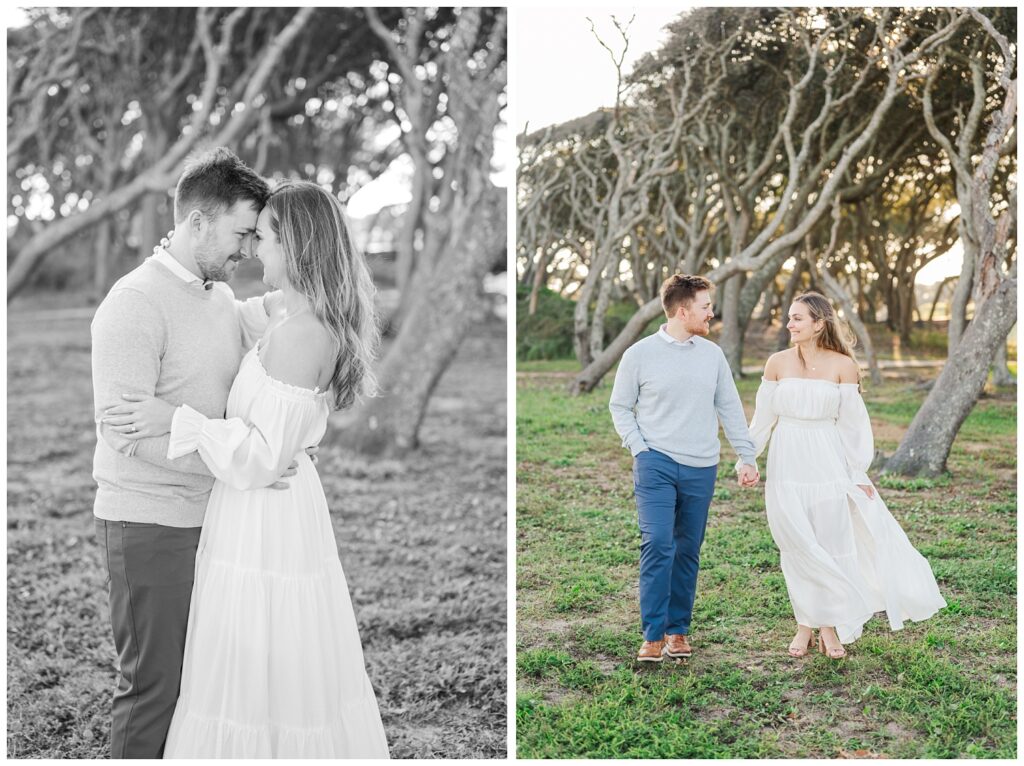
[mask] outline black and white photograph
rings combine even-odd
[[[508,193],[512,154],[507,117],[507,12],[506,8],[196,7],[33,7],[7,10],[7,758],[507,758],[508,502],[507,454]]]

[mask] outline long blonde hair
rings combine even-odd
[[[813,321],[824,321],[822,331],[814,338],[818,347],[844,354],[857,362],[853,349],[856,344],[856,336],[852,333],[847,325],[839,319],[830,302],[820,293],[809,291],[794,298],[794,303],[799,302],[804,304],[807,308]],[[797,352],[802,365],[806,368],[806,362],[803,358],[798,345]]]
[[[381,337],[374,310],[375,285],[365,259],[355,246],[340,203],[331,193],[311,182],[289,180],[271,191],[266,204],[270,211],[270,226],[280,240],[285,257],[285,273],[290,285],[306,297],[313,312],[335,340],[337,355],[330,383],[336,410],[350,407],[360,395],[373,395],[376,391],[376,380],[370,368]]]

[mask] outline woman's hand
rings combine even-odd
[[[121,397],[128,402],[105,410],[102,422],[125,437],[132,440],[163,435],[170,432],[173,417],[176,407],[154,396],[139,394],[125,394]]]
[[[862,490],[869,498],[873,498],[874,494],[874,488],[870,485],[858,485]]]

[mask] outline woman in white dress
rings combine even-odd
[[[360,393],[374,386],[369,368],[377,333],[373,312],[373,283],[364,259],[353,245],[338,200],[314,183],[289,182],[275,189],[258,218],[253,247],[264,268],[264,282],[282,291],[274,294],[266,333],[244,357],[229,396],[225,421],[208,419],[186,405],[177,408],[148,396],[134,407],[134,420],[123,430],[139,435],[171,434],[169,458],[197,451],[216,478],[199,541],[180,692],[165,748],[165,757],[388,758],[388,748],[375,697],[365,670],[360,639],[317,469],[302,448],[323,438],[330,409],[349,407]],[[298,468],[285,490],[267,489],[295,459]]]
[[[790,656],[803,657],[813,641],[813,629],[818,628],[818,649],[837,660],[846,654],[844,646],[860,637],[864,623],[876,612],[886,611],[892,630],[901,629],[905,620],[923,621],[945,605],[928,562],[916,551],[881,499],[866,472],[875,454],[870,421],[860,392],[859,368],[852,352],[852,340],[839,323],[831,304],[818,293],[807,293],[794,300],[787,325],[794,347],[772,355],[766,365],[750,430],[758,455],[771,438],[767,462],[766,507],[769,527],[780,552],[781,565],[798,628],[789,650]]]

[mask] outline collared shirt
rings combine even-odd
[[[683,341],[678,340],[668,333],[667,328],[668,327],[667,323],[663,323],[658,330],[657,335],[667,342],[671,344],[682,346],[695,346],[694,335],[692,335],[687,340]]]
[[[164,266],[173,274],[187,283],[199,282],[203,282],[204,280],[190,271],[179,262],[168,252],[162,247],[159,246],[154,249],[154,253],[152,257],[156,262]]]

